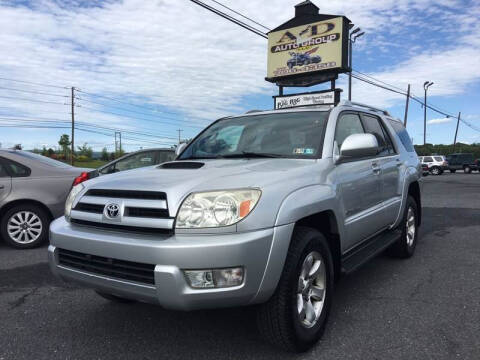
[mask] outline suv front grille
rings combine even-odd
[[[170,217],[167,202],[167,195],[163,192],[128,190],[90,189],[83,195],[82,195],[72,210],[71,215],[72,223],[78,223],[112,229],[154,232],[163,232],[168,233],[173,231],[174,218]],[[107,210],[111,204],[117,210],[111,215]]]
[[[127,261],[114,259],[81,253],[63,249],[58,249],[59,264],[63,266],[76,269],[90,273],[106,276],[119,279],[132,281],[145,284],[154,285],[154,271],[155,265]]]

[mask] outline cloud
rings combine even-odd
[[[432,119],[427,121],[427,124],[430,125],[443,124],[452,122],[454,120],[451,118],[439,118],[437,119]]]
[[[88,97],[80,95],[78,114],[81,121],[133,129],[144,128],[175,135],[175,129],[168,124],[175,121],[191,135],[198,130],[187,126],[204,126],[217,117],[245,111],[247,97],[268,96],[276,92],[274,86],[263,80],[266,74],[266,40],[235,25],[188,1],[160,0],[145,1],[139,0],[107,1],[100,7],[79,5],[83,2],[63,2],[44,0],[28,5],[0,5],[2,55],[0,59],[0,77],[77,87],[84,91],[118,97],[160,111],[152,116],[137,115],[158,122],[138,121],[134,119],[93,111],[106,108],[86,101]],[[318,2],[322,12],[347,15],[366,31],[365,41],[355,44],[359,55],[371,51],[374,58],[380,48],[387,54],[400,46],[398,60],[378,71],[370,71],[369,75],[404,88],[411,82],[413,94],[421,94],[423,79],[434,79],[435,84],[430,90],[430,96],[449,96],[462,93],[467,85],[480,80],[480,73],[471,71],[480,67],[480,26],[471,20],[480,7],[471,6],[462,14],[458,14],[461,1],[447,0],[380,0]],[[226,4],[270,27],[276,26],[292,17],[294,2],[281,0],[261,1],[243,1],[225,0]],[[45,96],[58,104],[18,102],[0,98],[0,110],[25,116],[69,118],[68,98]],[[396,35],[402,36],[438,23],[454,28],[458,39],[436,47],[416,47],[410,43],[391,42],[390,37]],[[354,80],[354,98],[386,108],[405,98]],[[50,89],[53,94],[68,96],[68,89]],[[21,88],[38,91],[43,88],[21,84]],[[17,83],[2,81],[0,86],[19,87]],[[424,20],[428,15],[437,19],[435,24]],[[2,90],[0,95],[10,96],[17,93]],[[174,112],[180,115],[165,115],[162,111]]]

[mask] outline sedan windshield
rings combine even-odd
[[[239,117],[222,119],[213,124],[202,133],[186,148],[178,159],[180,160],[218,158],[254,158],[258,157],[309,158],[321,158],[321,147],[323,135],[329,112],[316,112],[293,112]]]

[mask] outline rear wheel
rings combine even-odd
[[[464,166],[464,172],[469,174],[473,171],[472,170],[470,166]]]
[[[296,352],[306,351],[320,339],[324,331],[331,305],[333,286],[333,261],[328,245],[324,236],[316,230],[304,227],[297,227],[294,232],[280,281],[274,294],[268,302],[259,306],[257,314],[257,321],[260,332],[270,342],[289,351]]]
[[[457,171],[454,169],[450,169],[450,171],[449,169],[450,173],[454,173]]]
[[[46,211],[38,205],[25,203],[15,206],[6,212],[1,220],[0,229],[2,237],[7,244],[13,247],[21,249],[25,249],[37,247],[47,239],[50,220],[50,218]]]
[[[111,294],[95,290],[96,293],[100,296],[110,301],[119,303],[123,303],[127,304],[128,303],[133,303],[137,301],[129,299],[128,299]]]
[[[394,257],[403,258],[408,258],[413,255],[416,247],[418,236],[418,210],[416,202],[412,196],[408,196],[403,218],[402,222],[399,227],[402,231],[401,236],[398,241],[393,244],[388,250],[388,254]]]
[[[430,170],[433,175],[441,175],[442,171],[439,167],[434,167]]]

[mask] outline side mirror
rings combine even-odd
[[[182,143],[178,145],[175,151],[176,156],[177,156],[184,150],[187,145],[187,143]]]
[[[378,153],[378,142],[375,136],[371,134],[352,134],[345,139],[341,147],[340,152],[340,160],[344,159],[343,160],[351,158],[360,158],[374,156]]]

